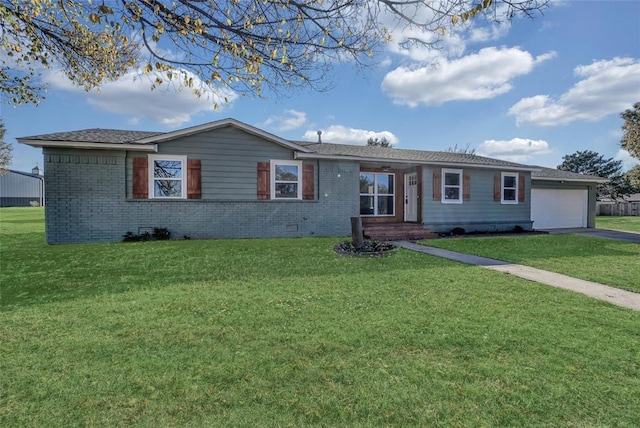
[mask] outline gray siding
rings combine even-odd
[[[440,233],[446,233],[457,227],[464,228],[466,232],[481,232],[504,231],[512,230],[515,226],[519,226],[526,230],[531,230],[532,226],[530,215],[531,180],[530,173],[518,171],[519,175],[525,175],[525,201],[517,204],[503,204],[493,199],[494,181],[494,175],[509,170],[494,170],[469,168],[463,169],[463,173],[470,175],[470,200],[459,204],[444,204],[439,200],[433,200],[433,174],[434,168],[423,168],[423,195],[422,199],[423,225],[432,231]]]
[[[344,236],[350,233],[350,217],[358,214],[358,185],[359,167],[357,163],[347,162],[319,161],[315,170],[316,180],[316,199],[311,201],[256,201],[256,181],[250,183],[243,178],[244,187],[250,187],[252,200],[226,197],[213,198],[214,192],[208,192],[208,198],[199,200],[143,200],[129,198],[131,183],[124,178],[130,174],[130,154],[112,151],[44,149],[47,187],[51,190],[47,195],[46,234],[48,243],[61,243],[103,241],[120,241],[126,232],[141,233],[155,227],[168,228],[174,238],[242,238],[265,237]],[[273,154],[281,159],[284,154],[277,145]],[[258,159],[253,157],[251,170],[255,170]],[[203,162],[203,175],[207,164]],[[203,182],[203,193],[207,185]]]
[[[177,155],[188,155],[188,159],[199,159],[201,163],[202,199],[225,200],[257,200],[257,163],[267,161],[271,159],[286,160],[293,160],[293,152],[289,149],[267,141],[232,127],[227,127],[213,131],[185,137],[178,140],[159,144],[158,154]],[[132,186],[132,157],[146,157],[147,153],[130,153],[127,157],[127,196],[131,198]]]
[[[342,236],[350,234],[350,218],[359,214],[359,166],[357,162],[321,160],[304,162],[314,164],[315,200],[257,200],[257,163],[276,159],[287,160],[295,158],[292,150],[232,127],[228,127],[159,144],[159,154],[184,155],[201,161],[201,178],[202,198],[197,200],[157,200],[132,198],[133,157],[146,157],[147,153],[119,151],[44,149],[47,193],[46,227],[47,243],[59,243],[100,241],[120,241],[126,232],[139,234],[155,227],[167,228],[174,238],[240,238],[326,236]],[[433,168],[423,167],[421,204],[424,226],[436,232],[445,232],[460,226],[468,232],[510,230],[516,225],[528,230],[532,227],[530,215],[531,178],[529,173],[519,172],[525,179],[525,203],[502,204],[493,200],[493,179],[501,170],[471,168],[463,171],[470,176],[471,199],[461,204],[445,204],[433,200]]]

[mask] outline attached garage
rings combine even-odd
[[[587,189],[558,189],[532,188],[531,197],[531,218],[535,229],[578,228],[584,228],[588,227],[588,193]]]
[[[531,202],[531,217],[534,229],[585,228],[595,228],[595,217],[596,187],[598,183],[606,182],[606,179],[553,169],[541,168],[541,171],[533,172],[532,177]]]

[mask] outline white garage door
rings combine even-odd
[[[545,229],[587,227],[588,194],[586,189],[540,189],[532,188],[531,195],[531,216],[534,229]]]

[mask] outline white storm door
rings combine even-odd
[[[405,174],[405,179],[404,192],[405,198],[404,221],[409,222],[416,222],[418,219],[417,211],[418,203],[418,194],[417,177],[417,173],[412,173],[408,174]]]

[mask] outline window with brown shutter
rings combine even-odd
[[[153,154],[146,157],[137,157],[132,159],[133,172],[132,177],[132,194],[134,199],[198,199],[202,198],[201,179],[201,161],[196,159],[187,159],[187,156]],[[149,168],[154,168],[151,172]]]
[[[441,178],[440,182],[441,186],[441,202],[448,204],[462,204],[465,199],[464,197],[465,187],[465,178],[462,169],[451,169],[443,168],[441,171]]]
[[[521,201],[520,188],[521,180],[522,176],[518,173],[510,172],[503,172],[498,176],[500,177],[499,186],[499,201],[503,204],[517,204]]]
[[[315,199],[315,191],[314,186],[315,170],[313,164],[303,164],[303,162],[298,160],[272,160],[268,162],[257,162],[257,196],[258,200],[311,200]]]

